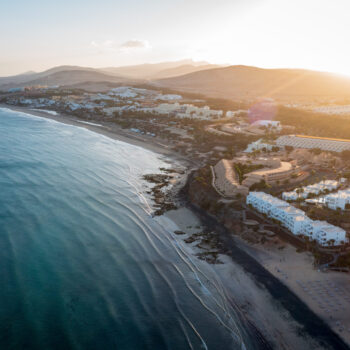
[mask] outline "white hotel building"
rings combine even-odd
[[[305,214],[305,212],[292,206],[286,202],[263,192],[250,192],[247,198],[246,202],[254,207],[258,211],[265,214],[269,217],[277,220],[295,235],[303,235],[307,236],[312,240],[316,240],[320,245],[325,246],[331,245],[330,241],[334,239],[334,245],[340,245],[348,242],[348,238],[346,236],[346,231],[339,227],[330,224],[324,221],[315,221],[309,218]]]
[[[347,203],[348,204],[350,204],[350,188],[348,189],[339,191],[336,193],[331,194],[327,195],[324,197],[324,201],[327,207],[331,208],[329,209],[337,210],[338,208],[345,211]]]
[[[295,148],[310,149],[314,149],[318,148],[325,151],[341,152],[345,150],[350,150],[350,140],[316,137],[301,135],[284,135],[279,137],[276,141],[276,145],[279,147],[291,146]]]
[[[326,180],[315,184],[302,187],[302,191],[299,195],[296,190],[289,192],[283,192],[282,195],[282,199],[286,200],[287,201],[295,201],[299,198],[303,198],[304,199],[308,198],[309,194],[318,195],[322,194],[325,191],[333,191],[337,189],[340,185],[339,181],[333,180]]]

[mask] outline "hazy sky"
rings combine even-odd
[[[101,67],[133,64],[190,58],[217,63],[244,64],[265,67],[297,67],[333,71],[350,75],[350,47],[348,38],[350,33],[350,0],[98,0],[0,0],[0,76],[19,73],[30,70],[42,70],[58,65],[66,64]]]

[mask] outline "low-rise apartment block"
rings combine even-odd
[[[258,211],[265,214],[269,217],[278,221],[285,227],[295,235],[303,235],[309,237],[310,240],[316,240],[320,246],[341,245],[347,242],[346,231],[339,227],[330,224],[324,221],[315,221],[306,216],[305,212],[292,206],[288,203],[263,192],[250,192],[247,197],[246,202],[254,207]]]
[[[339,191],[336,193],[331,194],[327,195],[324,197],[324,201],[325,205],[331,209],[335,210],[339,209],[343,210],[347,209],[348,206],[350,206],[350,188],[348,189]]]
[[[302,187],[301,188],[299,192],[296,188],[296,190],[288,192],[283,192],[282,195],[282,199],[288,201],[295,201],[300,198],[306,199],[307,198],[311,195],[319,195],[327,191],[328,192],[336,190],[340,185],[339,181],[333,180],[326,180],[315,184]]]
[[[260,150],[264,150],[271,151],[276,145],[272,142],[265,142],[261,139],[258,140],[253,142],[248,145],[246,150],[244,152],[248,153],[252,153],[253,151]]]

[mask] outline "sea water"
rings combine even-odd
[[[151,205],[145,198],[145,185],[141,174],[154,173],[161,167],[170,166],[159,155],[135,146],[113,140],[80,127],[72,126],[6,109],[0,110],[0,349],[131,349],[237,349],[250,348],[251,337],[212,269],[189,254],[167,225],[162,225],[151,216]]]

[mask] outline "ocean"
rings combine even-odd
[[[211,267],[197,261],[177,239],[173,232],[175,224],[165,225],[152,217],[149,201],[145,195],[146,184],[142,181],[142,174],[157,172],[160,167],[169,167],[167,160],[161,156],[136,146],[113,140],[86,129],[0,108],[0,349],[116,349],[120,350],[147,349],[153,350],[172,349],[252,349],[254,342],[251,333],[228,297],[223,286]]]

